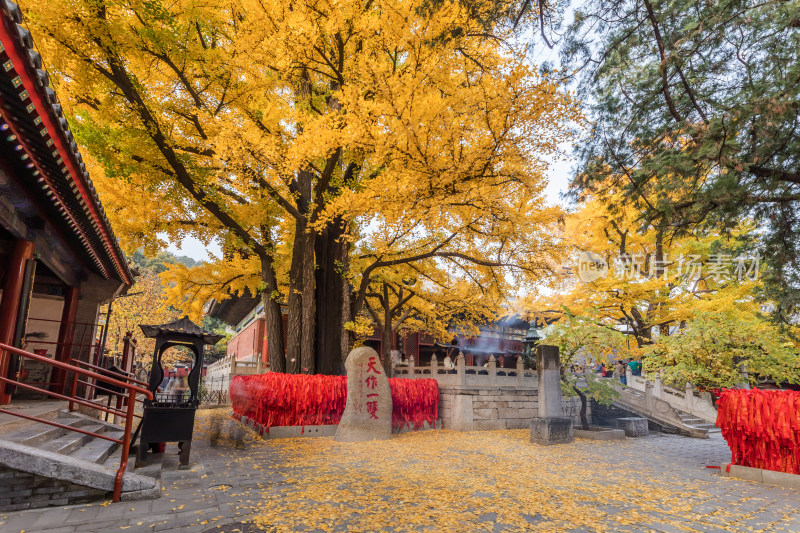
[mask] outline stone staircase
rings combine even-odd
[[[721,429],[716,427],[714,424],[690,414],[684,413],[676,409],[679,417],[685,425],[700,430],[705,430],[707,435],[718,433],[721,433]]]
[[[120,445],[111,441],[43,423],[16,418],[12,420],[0,421],[0,510],[4,511],[78,503],[109,498],[120,462],[121,452]],[[122,485],[122,500],[154,498],[160,495],[160,464],[151,465],[133,474],[135,455],[131,454]],[[124,429],[111,423],[62,409],[62,404],[35,415],[41,418],[66,426],[122,439]]]
[[[719,431],[714,425],[698,417],[675,408],[667,402],[635,389],[619,385],[615,386],[620,394],[614,402],[616,406],[627,411],[635,413],[663,427],[668,431],[677,433],[696,438],[708,438],[712,430]]]

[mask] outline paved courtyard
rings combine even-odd
[[[577,440],[571,445],[544,447],[528,444],[526,430],[460,433],[440,430],[406,434],[384,441],[356,444],[336,443],[327,438],[263,441],[230,420],[223,409],[199,412],[190,471],[167,470],[162,478],[163,496],[158,500],[112,504],[108,502],[0,515],[0,532],[84,533],[120,531],[239,532],[298,530],[337,531],[629,531],[684,532],[747,531],[800,532],[800,491],[725,478],[705,465],[718,465],[729,459],[728,448],[719,435],[704,441],[674,436],[657,436],[611,443]]]

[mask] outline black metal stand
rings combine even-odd
[[[146,462],[147,453],[154,444],[171,442],[178,442],[180,450],[180,465],[184,467],[188,466],[196,411],[199,404],[198,390],[203,364],[204,348],[206,344],[216,344],[223,336],[205,332],[186,317],[175,322],[159,326],[140,326],[146,336],[156,339],[151,373],[148,388],[154,395],[154,400],[145,400],[137,459],[137,466]],[[188,398],[185,391],[175,394],[157,392],[164,378],[164,372],[161,361],[165,350],[177,346],[189,347],[194,356],[194,364],[188,376]]]

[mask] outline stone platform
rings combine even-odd
[[[514,429],[529,429],[531,419],[538,415],[538,388],[527,386],[452,386],[440,384],[440,394],[439,415],[444,428],[459,431]],[[580,402],[578,398],[563,398],[562,403],[563,413],[575,423],[579,423]],[[591,418],[591,411],[587,414]]]
[[[569,443],[574,440],[573,429],[573,422],[570,418],[558,417],[556,418],[534,418],[530,423],[530,441],[540,445],[548,445]]]

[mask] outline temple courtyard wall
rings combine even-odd
[[[538,388],[527,386],[450,386],[440,384],[439,418],[444,428],[456,431],[469,431],[515,429],[529,428],[531,419],[538,416]],[[576,397],[562,399],[563,416],[572,418],[574,423],[580,423],[580,400]],[[587,405],[587,415],[591,422],[591,407]]]

